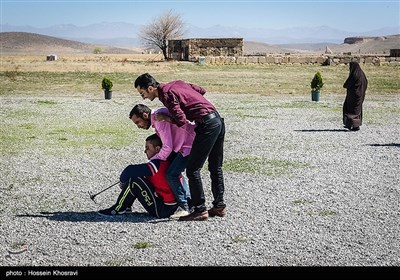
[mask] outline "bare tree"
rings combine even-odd
[[[158,48],[162,50],[165,59],[167,59],[167,48],[168,40],[170,40],[182,38],[185,32],[184,27],[184,23],[182,20],[180,15],[175,13],[171,9],[170,11],[165,12],[160,16],[154,18],[150,24],[144,26],[140,31],[139,36],[144,42],[145,46],[152,48]]]

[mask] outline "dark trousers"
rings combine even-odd
[[[178,206],[177,204],[169,205],[165,204],[162,198],[156,195],[153,187],[147,179],[142,177],[136,177],[130,179],[129,184],[126,188],[122,190],[118,198],[114,209],[118,211],[126,209],[128,207],[132,206],[133,203],[137,198],[139,201],[149,214],[155,217],[160,218],[166,218],[170,216],[174,213]]]
[[[217,117],[213,118],[202,123],[198,123],[195,129],[196,133],[188,161],[186,172],[188,178],[191,197],[191,204],[195,207],[195,211],[206,211],[204,191],[201,176],[201,170],[208,157],[208,169],[210,173],[212,194],[214,199],[213,202],[214,207],[225,207],[224,196],[224,183],[222,167],[223,161],[223,148],[225,133],[225,126],[224,121],[217,112]]]

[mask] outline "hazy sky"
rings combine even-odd
[[[86,26],[94,23],[109,22],[122,22],[138,24],[148,24],[157,16],[171,9],[182,16],[184,22],[200,27],[210,27],[214,25],[248,27],[257,27],[277,29],[295,27],[315,27],[324,25],[341,30],[360,32],[368,31],[386,27],[400,27],[400,0],[379,1],[357,0],[322,0],[306,1],[302,0],[282,1],[275,1],[261,0],[255,1],[217,0],[203,1],[177,0],[142,1],[130,0],[110,1],[88,0],[84,1],[72,0],[1,0],[1,23],[20,26],[27,25],[35,27],[47,27],[60,24],[72,24],[78,26]]]

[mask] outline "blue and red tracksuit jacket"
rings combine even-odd
[[[175,197],[167,181],[166,177],[166,173],[170,163],[169,161],[165,161],[154,159],[147,162],[147,163],[131,165],[127,166],[122,172],[120,176],[120,181],[124,183],[128,183],[130,178],[141,177],[145,177],[151,184],[157,196],[162,197],[163,201],[167,204],[171,204],[176,203]]]

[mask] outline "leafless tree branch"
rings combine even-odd
[[[159,48],[163,53],[165,59],[167,59],[167,52],[168,40],[178,39],[182,38],[185,33],[184,27],[184,23],[182,20],[180,15],[175,13],[171,10],[170,10],[153,19],[151,23],[145,26],[140,30],[139,37],[144,43],[145,46],[149,48]]]

